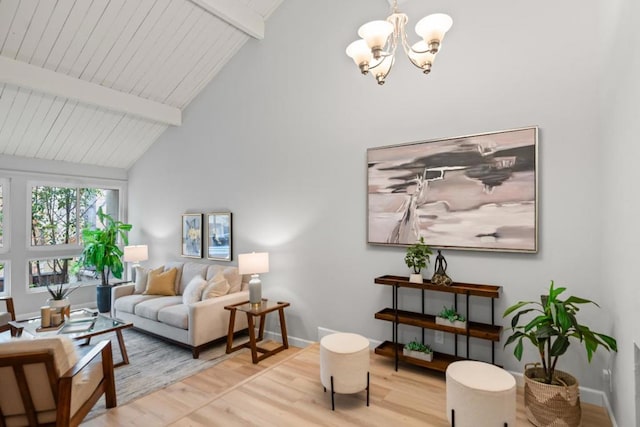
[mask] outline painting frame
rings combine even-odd
[[[221,211],[219,212],[211,212],[205,214],[205,234],[206,238],[204,247],[206,248],[206,258],[212,260],[228,262],[232,261],[232,213],[229,211]]]
[[[196,214],[182,214],[181,243],[181,256],[188,258],[202,258],[203,254],[202,235],[203,230],[202,225],[203,216],[200,212]]]
[[[504,252],[537,253],[539,248],[538,199],[538,161],[539,131],[537,125],[520,128],[377,147],[367,149],[367,244],[406,247],[413,244],[421,237],[433,248]]]

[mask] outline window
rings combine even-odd
[[[103,211],[117,219],[119,207],[118,199],[119,191],[112,189],[84,188],[41,186],[33,186],[31,193],[31,223],[30,238],[32,247],[45,246],[80,245],[80,231],[87,226],[102,226],[96,222],[97,210],[102,207]]]
[[[95,272],[81,267],[78,260],[82,250],[81,232],[84,227],[103,227],[96,215],[100,208],[115,219],[119,219],[119,199],[120,193],[119,189],[69,186],[31,185],[31,219],[29,227],[30,259],[27,266],[28,274],[28,286],[31,290],[46,287],[46,285],[71,283],[89,284],[98,283]]]
[[[9,278],[8,277],[8,271],[7,264],[6,262],[0,261],[0,295],[3,295],[8,294],[8,286],[6,286],[5,281],[5,277]]]
[[[4,236],[4,209],[3,196],[4,186],[2,181],[0,181],[0,248],[4,247],[3,234]]]

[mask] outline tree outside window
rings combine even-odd
[[[80,235],[83,228],[90,226],[99,228],[103,226],[99,221],[96,214],[97,210],[101,207],[115,218],[118,217],[119,205],[118,190],[110,189],[63,187],[43,186],[33,186],[32,191],[32,201],[31,232],[30,239],[32,248],[39,247],[55,247],[66,251],[67,256],[54,257],[43,259],[34,259],[29,261],[28,269],[31,288],[46,286],[46,284],[53,284],[83,282],[93,282],[95,272],[85,270],[80,267],[76,256],[68,256],[69,249],[77,249],[77,255],[81,252],[81,243]]]

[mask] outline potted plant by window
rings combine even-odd
[[[615,339],[604,334],[595,332],[588,327],[579,323],[577,319],[580,304],[593,304],[599,307],[595,302],[575,296],[571,296],[564,300],[558,297],[567,289],[563,287],[555,288],[552,280],[548,294],[541,296],[540,302],[532,301],[521,301],[508,308],[502,317],[515,313],[511,321],[512,333],[505,343],[505,347],[515,342],[514,355],[520,361],[522,357],[524,341],[531,342],[536,348],[540,356],[540,363],[525,366],[525,411],[530,422],[537,426],[549,426],[558,423],[569,426],[579,426],[581,419],[581,413],[577,379],[571,375],[555,368],[559,358],[566,353],[573,339],[584,344],[589,362],[597,348],[601,346],[608,351],[617,351],[617,343]],[[525,321],[521,318],[528,312],[536,316]]]
[[[424,237],[420,237],[419,241],[415,243],[415,245],[408,247],[405,257],[405,264],[414,272],[410,276],[409,281],[416,283],[423,283],[423,278],[420,271],[428,265],[432,251],[429,246],[424,243]]]
[[[80,260],[81,264],[87,267],[94,267],[96,274],[100,276],[101,281],[97,288],[97,303],[99,312],[107,312],[111,309],[109,277],[122,278],[123,264],[121,258],[124,252],[118,245],[118,237],[124,245],[128,244],[127,232],[131,230],[133,225],[114,220],[110,215],[106,214],[99,208],[97,214],[99,220],[105,228],[85,228],[82,232],[84,247]]]
[[[415,339],[407,344],[403,347],[403,355],[410,357],[427,361],[432,361],[433,357],[433,351],[429,346],[419,342]]]
[[[466,329],[467,323],[465,317],[457,312],[453,307],[449,308],[445,306],[441,312],[436,315],[436,324],[453,327],[457,328]]]

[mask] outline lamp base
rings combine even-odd
[[[260,304],[262,300],[261,285],[261,281],[258,274],[253,274],[249,283],[249,302],[252,304]]]

